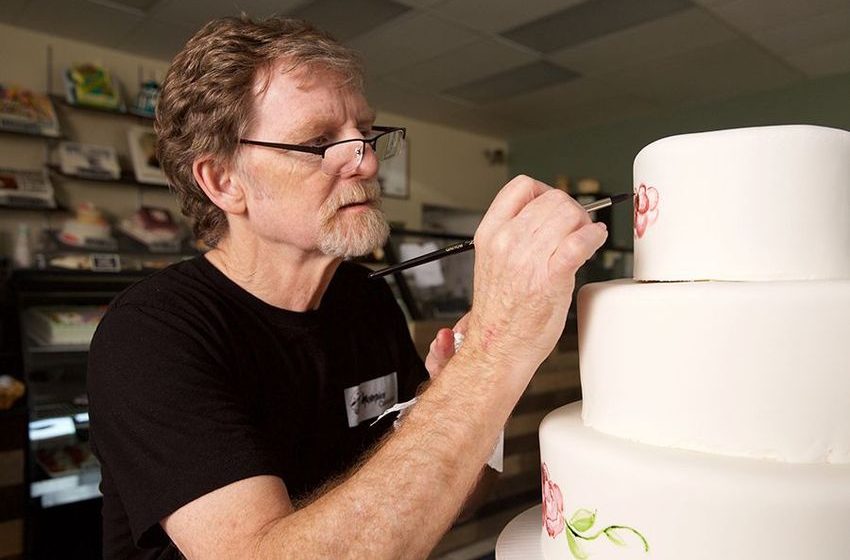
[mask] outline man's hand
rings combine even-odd
[[[522,386],[515,387],[517,395],[524,388],[532,374],[554,346],[564,327],[575,283],[575,272],[605,241],[607,234],[604,224],[592,223],[588,214],[577,202],[565,193],[525,176],[519,176],[507,184],[499,193],[484,217],[475,235],[476,256],[474,278],[474,296],[464,348],[483,356],[488,356],[503,364],[508,364],[525,373],[514,380]]]

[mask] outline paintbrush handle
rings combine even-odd
[[[368,278],[378,278],[386,275],[440,259],[450,255],[456,254],[468,251],[474,248],[474,243],[472,239],[464,242],[457,243],[427,254],[422,255],[383,269],[370,273]],[[587,212],[591,212],[604,208],[621,201],[631,198],[632,194],[620,194],[612,197],[601,199],[582,206]]]
[[[474,243],[472,239],[464,242],[454,244],[438,250],[408,260],[377,271],[370,273],[368,278],[378,278],[396,272],[417,266],[440,259],[447,256],[468,251],[474,249]]]

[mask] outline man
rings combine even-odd
[[[197,234],[213,247],[205,256],[165,269],[115,299],[91,346],[89,377],[93,445],[103,467],[105,557],[110,558],[422,558],[450,526],[472,490],[508,416],[537,367],[553,348],[564,326],[577,268],[604,242],[606,231],[564,193],[522,176],[502,188],[477,230],[473,307],[458,329],[465,332],[465,344],[453,355],[451,330],[441,330],[426,361],[433,379],[396,429],[388,419],[372,425],[373,417],[396,400],[408,400],[428,377],[386,284],[366,279],[364,270],[342,260],[382,245],[389,229],[378,207],[377,158],[391,155],[402,131],[375,127],[374,114],[363,97],[359,67],[349,51],[301,21],[273,19],[260,22],[232,18],[213,21],[191,39],[174,61],[163,86],[157,117],[160,160]]]

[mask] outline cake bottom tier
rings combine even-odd
[[[843,560],[850,558],[850,465],[822,464],[795,464],[724,456],[650,446],[616,438],[583,426],[581,419],[581,403],[575,403],[551,412],[540,425],[540,442],[543,477],[543,509],[542,550],[546,560],[650,558],[656,560],[790,560],[794,559]]]

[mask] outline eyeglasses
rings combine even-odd
[[[245,139],[240,139],[238,143],[284,150],[315,154],[322,157],[322,170],[326,175],[336,176],[351,172],[357,169],[362,161],[367,145],[370,146],[379,161],[388,159],[398,154],[406,136],[406,129],[401,127],[393,127],[373,126],[371,131],[379,133],[371,138],[342,140],[322,146],[313,146],[277,143]]]

